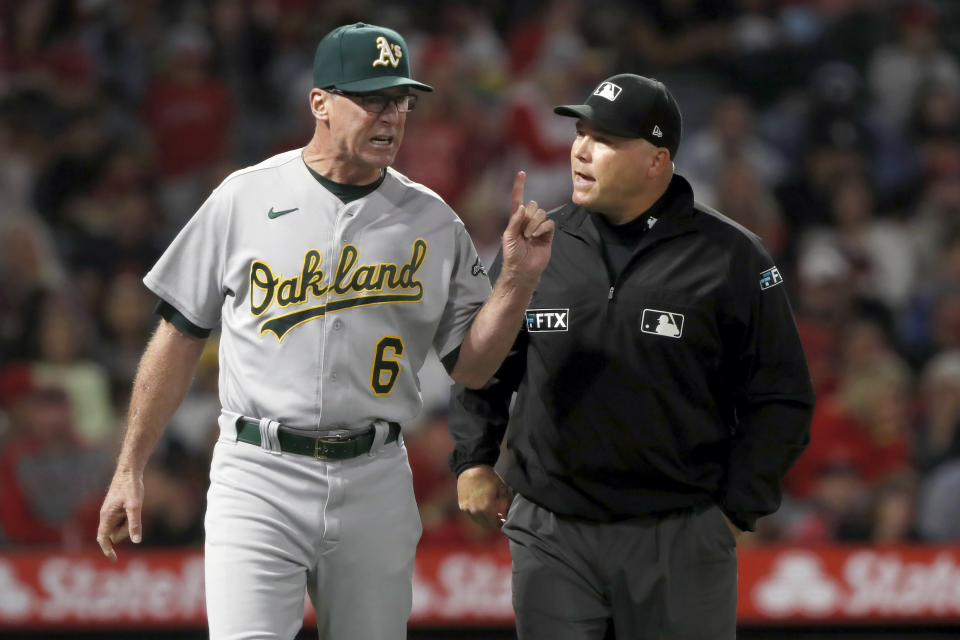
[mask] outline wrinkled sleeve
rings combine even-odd
[[[743,530],[754,530],[758,518],[776,511],[781,501],[783,477],[808,444],[814,403],[813,386],[783,279],[765,248],[756,240],[731,269],[729,308],[734,310],[724,321],[725,344],[732,345],[735,419],[726,475],[719,499],[720,505],[734,523]]]
[[[449,426],[454,448],[449,457],[449,465],[452,471],[457,474],[469,467],[482,464],[493,465],[499,456],[500,447],[509,419],[510,402],[522,376],[526,363],[527,331],[521,330],[505,360],[487,384],[478,389],[469,389],[459,385],[454,385],[451,392]],[[501,256],[498,256],[491,269],[491,281],[495,282],[501,266]]]
[[[146,286],[193,325],[203,330],[208,330],[218,325],[225,295],[223,280],[225,265],[225,250],[224,246],[229,208],[222,190],[218,189],[213,192],[182,229],[144,279]]]
[[[455,240],[454,263],[450,278],[447,301],[433,342],[436,352],[446,365],[450,354],[459,348],[474,318],[491,293],[491,287],[486,270],[482,264],[474,244],[462,224],[454,225]]]

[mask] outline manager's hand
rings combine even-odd
[[[466,469],[459,474],[457,481],[458,500],[461,511],[465,512],[476,522],[491,529],[502,525],[505,518],[509,504],[507,486],[493,468],[488,465],[480,465]]]
[[[516,175],[511,198],[512,207],[507,227],[504,232],[501,241],[503,261],[500,278],[531,290],[535,287],[550,258],[555,227],[554,221],[548,219],[544,210],[533,200],[524,203],[524,195],[526,176],[525,171],[519,171]]]
[[[144,490],[142,475],[117,470],[114,476],[100,511],[100,516],[97,540],[104,555],[116,563],[117,558],[114,546],[129,536],[134,543],[141,542],[141,513]]]

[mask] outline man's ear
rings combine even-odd
[[[670,152],[665,148],[659,146],[651,157],[650,163],[648,169],[648,177],[657,177],[661,175],[666,171],[672,168],[673,164]]]
[[[326,120],[328,117],[328,102],[330,94],[314,87],[310,92],[309,96],[309,100],[311,111],[316,119],[321,120]]]

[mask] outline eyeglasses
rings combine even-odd
[[[407,94],[395,96],[379,93],[348,93],[335,88],[324,89],[330,93],[341,95],[350,99],[369,112],[379,114],[386,110],[389,104],[394,104],[400,113],[404,113],[414,110],[417,103],[418,97],[416,94]]]

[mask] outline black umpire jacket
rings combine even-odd
[[[753,530],[757,517],[774,512],[780,504],[782,477],[807,444],[814,401],[813,387],[782,278],[758,237],[717,212],[695,202],[689,182],[675,175],[668,189],[651,210],[660,215],[641,239],[629,262],[612,282],[605,266],[601,239],[587,211],[571,203],[549,212],[557,226],[550,259],[532,299],[525,326],[497,375],[482,390],[455,389],[451,402],[450,429],[455,445],[449,464],[456,474],[473,465],[496,463],[505,431],[507,436],[504,480],[518,493],[556,513],[600,522],[675,511],[714,502],[742,529]],[[499,256],[490,273],[495,280],[500,266]],[[518,393],[510,418],[510,401]]]

